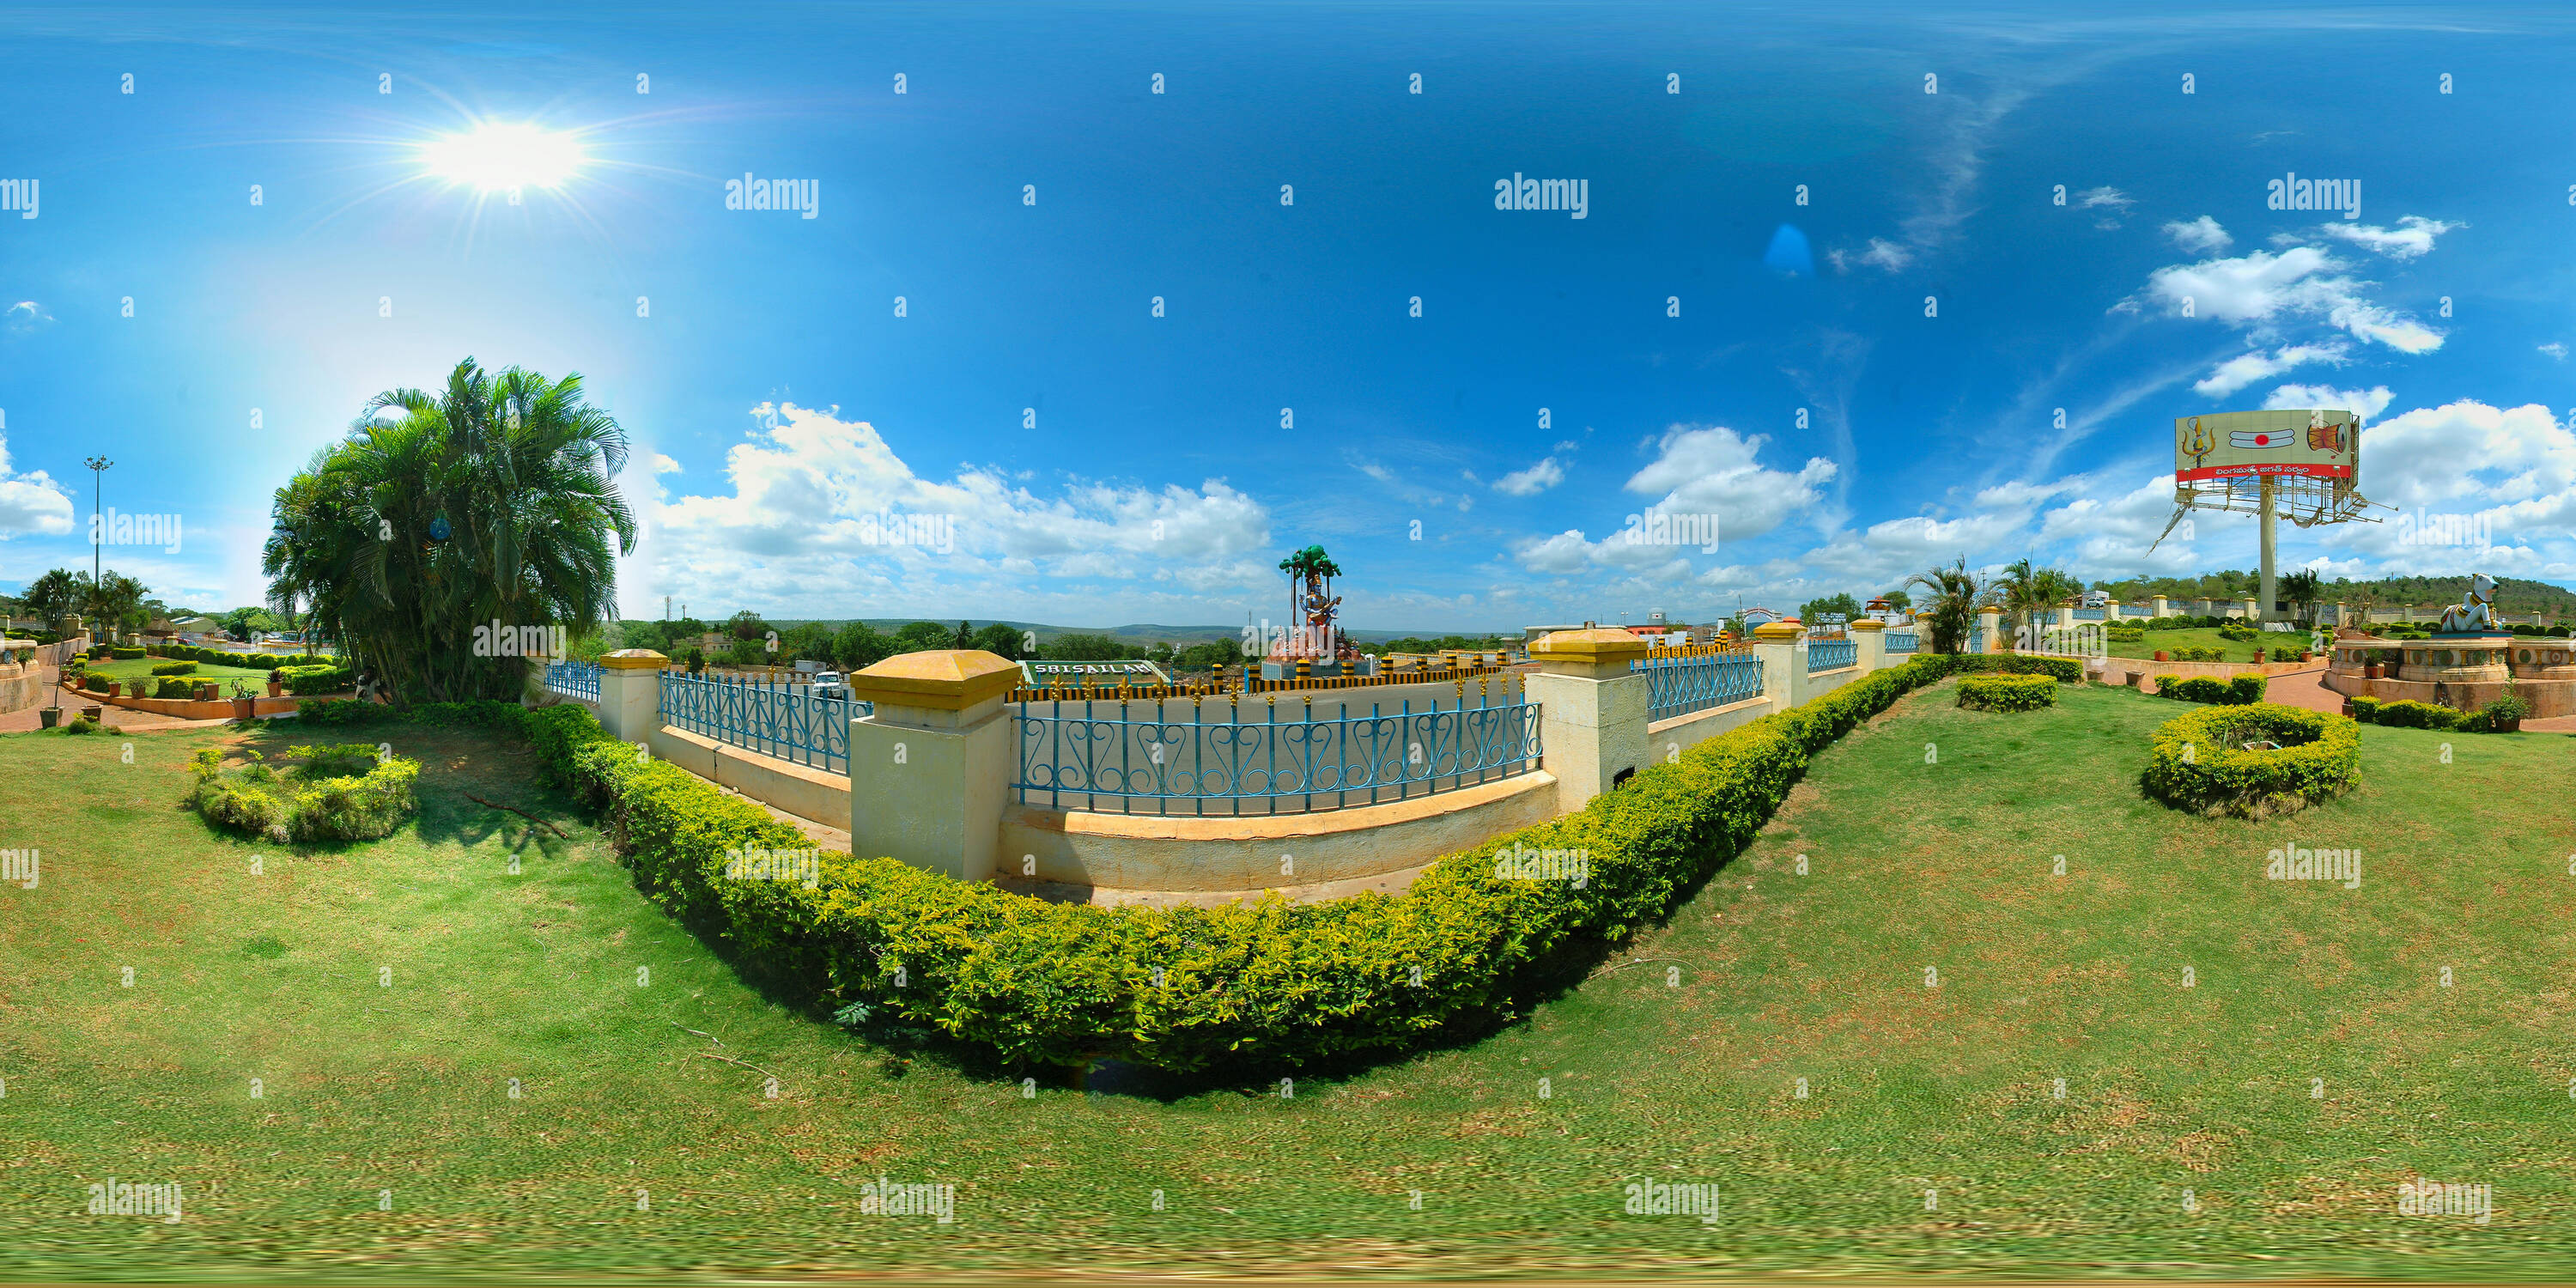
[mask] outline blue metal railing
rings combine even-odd
[[[1812,673],[1856,666],[1858,661],[1856,640],[1831,640],[1809,641],[1807,671]]]
[[[601,700],[601,679],[605,668],[596,665],[569,661],[547,664],[544,676],[545,687],[554,692],[596,703]]]
[[[1013,787],[1017,802],[1051,808],[1135,813],[1221,815],[1312,811],[1415,798],[1524,774],[1541,766],[1540,707],[1520,700],[1415,710],[1409,700],[1396,711],[1318,719],[1309,703],[1174,700],[1032,702],[1018,704],[1019,771]]]
[[[806,687],[665,671],[660,673],[659,714],[663,724],[751,751],[834,772],[847,774],[849,725],[853,719],[874,715],[872,702],[813,697]]]
[[[2077,608],[2072,610],[2072,619],[2080,621],[2102,621],[2106,619],[2106,610],[2099,608]]]
[[[1889,631],[1884,634],[1886,650],[1889,654],[1910,653],[1918,651],[1920,645],[1918,633],[1913,631]]]
[[[1759,659],[1750,653],[1639,659],[1631,663],[1630,672],[1647,677],[1650,695],[1649,718],[1653,722],[1762,696],[1763,672]]]

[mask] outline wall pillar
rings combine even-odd
[[[1978,610],[1974,630],[1982,647],[1980,651],[1991,653],[1998,652],[2001,644],[2000,625],[2001,609],[1989,605]]]
[[[874,703],[874,715],[852,720],[849,742],[853,857],[884,857],[965,880],[988,880],[994,875],[1003,812],[1016,766],[1017,724],[1004,701],[1022,677],[1018,665],[982,650],[936,650],[889,657],[849,677],[851,698]]]
[[[2163,595],[2154,595],[2151,600],[2152,616],[2160,618],[2169,615],[2168,598]]]
[[[1884,632],[1887,626],[1884,621],[1872,618],[1853,621],[1849,626],[1850,638],[1855,642],[1859,666],[1866,675],[1888,666]]]
[[[669,659],[655,650],[627,649],[606,654],[599,660],[602,667],[599,719],[608,734],[626,743],[648,743],[653,732],[660,728],[659,699],[660,674]]]
[[[1752,651],[1760,661],[1763,672],[1764,694],[1772,703],[1772,713],[1777,714],[1797,704],[1804,683],[1806,661],[1802,626],[1774,621],[1755,628]]]
[[[1544,767],[1558,780],[1558,808],[1565,813],[1577,810],[1594,797],[1612,789],[1622,776],[1646,765],[1651,686],[1645,676],[1631,672],[1629,664],[1648,655],[1648,645],[1630,631],[1595,627],[1548,634],[1528,650],[1541,669],[1525,679],[1526,701],[1539,704]]]

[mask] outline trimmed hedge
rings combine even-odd
[[[2353,697],[2352,717],[2356,722],[2383,726],[2456,732],[2487,733],[2497,732],[2495,724],[2499,702],[2475,712],[2462,712],[2449,707],[2410,700],[2386,702],[2367,697]]]
[[[2028,711],[2055,705],[2057,680],[2047,675],[1971,674],[1959,680],[1957,705],[1966,708],[2006,712]]]
[[[119,660],[130,660],[142,658],[146,655],[144,649],[139,647],[111,646],[107,651],[112,659]]]
[[[244,653],[177,644],[147,645],[144,652],[154,656],[193,661],[204,664],[251,670],[273,670],[281,667],[301,665],[338,665],[337,660],[319,655],[291,654]]]
[[[172,676],[193,674],[197,671],[199,663],[192,661],[158,663],[150,666],[150,674],[154,676]]]
[[[354,676],[348,668],[325,664],[311,664],[278,668],[288,693],[296,695],[323,694],[343,692],[354,686]]]
[[[2142,783],[2147,794],[2180,809],[2253,817],[2290,812],[2338,795],[2358,784],[2360,777],[2360,737],[2356,721],[2301,708],[2269,703],[2218,708],[2185,714],[2157,728]],[[2255,739],[2282,743],[2277,750],[2247,751],[2241,744]]]
[[[2156,675],[2157,696],[2190,702],[2233,705],[2249,705],[2264,701],[2269,682],[2263,675],[2247,673],[2224,680],[2213,677],[2194,677],[2187,679],[2171,675]]]
[[[1476,1033],[1525,1009],[1559,951],[1622,941],[1741,849],[1804,772],[1811,755],[1911,690],[1960,671],[2040,674],[2080,682],[2074,659],[1929,654],[1701,743],[1569,814],[1435,862],[1399,899],[1371,893],[1312,905],[1273,899],[1208,908],[1108,908],[1052,903],[875,858],[823,854],[819,885],[724,878],[727,850],[808,848],[806,837],[756,805],[610,738],[585,708],[565,703],[515,717],[544,761],[605,812],[608,832],[645,895],[692,929],[724,943],[744,968],[829,1004],[848,1022],[923,1025],[1013,1063],[1068,1066],[1111,1055],[1173,1070],[1295,1067],[1330,1058],[1397,1053],[1449,1035]],[[1514,844],[1586,850],[1591,878],[1584,886],[1497,878],[1493,854]]]

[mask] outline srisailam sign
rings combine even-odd
[[[2210,414],[2176,419],[2175,471],[2177,483],[2242,477],[2293,476],[2351,481],[2357,478],[2360,419],[2348,410],[2269,410]]]
[[[1142,660],[1092,662],[1058,662],[1024,661],[1020,664],[1030,687],[1072,687],[1088,682],[1155,684],[1169,683],[1169,677],[1153,662]]]

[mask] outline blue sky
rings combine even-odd
[[[2251,521],[2212,517],[2147,555],[2170,511],[2172,417],[2269,405],[2349,407],[2368,416],[2361,490],[2399,514],[2481,516],[2491,547],[2422,546],[2397,522],[2283,534],[2283,562],[2340,573],[2488,571],[2576,584],[2576,390],[2576,197],[2567,11],[2551,6],[2118,6],[988,5],[564,9],[518,4],[479,10],[19,7],[0,17],[0,178],[39,181],[37,218],[0,217],[0,589],[89,558],[90,454],[108,455],[107,505],[183,519],[181,548],[109,546],[106,560],[180,602],[253,603],[270,494],[384,387],[437,385],[458,358],[579,373],[632,437],[647,538],[620,576],[627,613],[657,616],[666,593],[698,615],[1007,617],[1077,624],[1235,622],[1281,601],[1280,557],[1322,543],[1342,566],[1352,626],[1420,630],[1717,610],[1888,588],[1934,562],[2052,558],[2091,578],[2253,565]],[[435,177],[421,146],[485,122],[569,132],[584,158],[563,186],[507,199]],[[2289,174],[2359,181],[2358,213],[2269,210],[2265,183]],[[1585,212],[1495,209],[1495,181],[1514,175],[1583,180]],[[1620,540],[1646,508],[1717,516],[1716,550]],[[728,177],[812,181],[816,215],[725,208]],[[866,515],[949,515],[935,546],[869,544]]]

